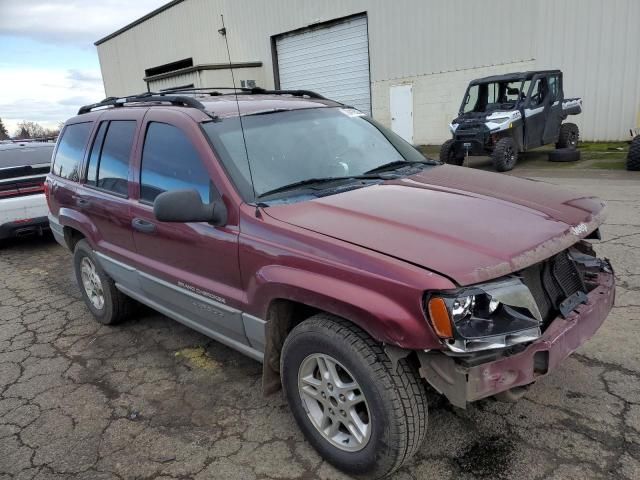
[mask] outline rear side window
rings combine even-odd
[[[101,123],[92,148],[87,169],[87,184],[122,195],[127,195],[128,189],[129,160],[133,144],[136,126],[136,121],[111,121]]]
[[[208,204],[212,199],[212,184],[208,173],[204,166],[202,161],[195,148],[184,132],[172,125],[154,122],[149,124],[146,135],[142,158],[140,182],[141,186],[141,200],[153,202],[157,195],[167,190],[188,189],[193,188],[199,192],[203,202]]]
[[[60,140],[54,160],[52,169],[52,173],[61,177],[75,181],[79,181],[80,177],[79,172],[83,157],[85,148],[92,128],[92,122],[79,123],[67,125]]]

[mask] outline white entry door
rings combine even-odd
[[[413,112],[412,85],[398,85],[390,87],[390,101],[391,127],[393,131],[410,143],[413,143]]]

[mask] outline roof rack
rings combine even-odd
[[[174,93],[187,93],[192,92],[197,93],[208,94],[211,96],[225,95],[219,90],[234,90],[247,91],[251,90],[250,88],[240,87],[176,87],[172,88],[163,89],[159,94]]]
[[[222,93],[217,90],[232,90],[236,93],[244,94],[267,95],[287,95],[313,98],[314,99],[327,100],[325,97],[315,92],[307,90],[268,90],[258,87],[249,88],[241,87],[207,87],[197,88],[187,87],[183,88],[168,89],[162,92],[147,92],[135,95],[123,97],[108,97],[100,102],[83,106],[78,111],[78,115],[86,114],[98,108],[107,107],[119,108],[129,103],[169,103],[173,105],[190,107],[195,108],[215,119],[215,115],[207,111],[205,106],[199,101],[193,97],[181,95],[172,95],[175,93],[207,93],[212,96],[225,95],[229,95],[232,93]]]
[[[211,116],[203,104],[194,98],[186,96],[166,95],[164,93],[146,92],[147,93],[124,97],[108,97],[100,102],[83,106],[78,111],[78,115],[86,114],[97,108],[104,107],[121,107],[128,103],[156,103],[163,102],[178,106],[185,106],[198,109]]]
[[[305,96],[310,98],[326,100],[326,97],[309,90],[269,90],[259,87],[185,87],[177,87],[175,88],[169,88],[162,91],[162,94],[167,93],[186,93],[190,92],[207,94],[212,96],[227,95],[231,95],[236,93],[243,94],[253,94],[280,95]],[[223,93],[219,90],[230,90],[235,92],[229,93]]]
[[[247,90],[252,94],[279,95],[304,96],[315,99],[327,100],[327,98],[313,91],[300,89],[292,90],[267,90],[259,87],[255,87]]]

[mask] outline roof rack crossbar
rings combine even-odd
[[[148,92],[147,93],[124,97],[108,97],[100,102],[84,106],[79,109],[78,115],[86,114],[97,108],[104,107],[121,107],[128,103],[154,103],[163,102],[178,106],[186,106],[198,109],[208,114],[204,105],[194,98],[186,96],[172,95],[166,95],[162,93]]]
[[[305,96],[316,99],[326,100],[327,98],[313,91],[301,89],[287,90],[282,90],[276,89],[272,90],[268,90],[258,87],[253,87],[255,88],[248,89],[249,93],[256,94],[279,95]]]

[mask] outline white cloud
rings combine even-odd
[[[99,71],[87,71],[58,69],[30,68],[0,68],[0,117],[11,135],[15,132],[17,124],[22,120],[35,121],[48,128],[52,128],[76,114],[80,106],[96,102],[104,98],[104,90]]]
[[[74,43],[90,48],[92,43],[166,3],[168,0],[104,0],[98,1],[72,0],[0,0],[0,34],[24,36],[37,40]]]

